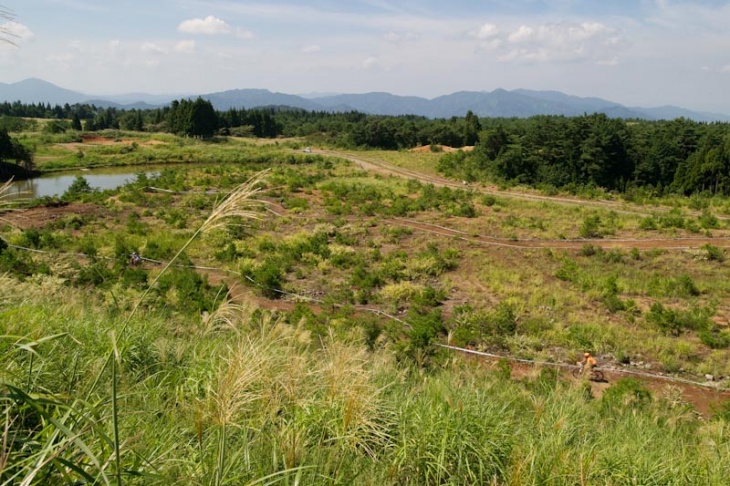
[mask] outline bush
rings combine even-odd
[[[702,249],[706,252],[706,258],[711,261],[715,261],[720,262],[724,261],[725,257],[725,250],[709,244],[702,245]]]
[[[651,217],[648,217],[641,219],[639,223],[639,228],[643,230],[656,230],[657,228],[657,222],[655,218]]]
[[[660,303],[656,302],[651,307],[646,316],[647,322],[654,324],[661,330],[666,333],[678,336],[683,330],[688,329],[700,331],[710,328],[710,318],[712,313],[709,309],[696,307],[686,311],[679,311],[666,308]]]
[[[603,249],[601,247],[588,243],[589,244],[584,244],[579,252],[579,255],[589,257],[603,252]]]
[[[609,312],[614,313],[621,311],[626,310],[626,304],[615,294],[605,294],[603,300],[604,304]]]
[[[593,215],[585,218],[581,227],[579,233],[582,238],[601,238],[603,235],[601,231],[601,218],[597,215]]]
[[[695,296],[699,296],[701,292],[696,285],[693,280],[689,275],[684,274],[679,277],[676,281],[677,291],[678,295],[685,297]]]
[[[604,410],[609,410],[620,411],[644,406],[650,402],[652,398],[650,392],[636,380],[632,378],[622,378],[617,381],[616,384],[606,389],[602,395],[601,402]]]
[[[80,176],[76,176],[74,180],[68,188],[60,198],[64,201],[72,201],[80,199],[85,195],[94,192],[94,189],[90,186],[88,182],[84,177]]]
[[[0,274],[9,273],[21,277],[31,276],[34,272],[35,266],[32,260],[25,255],[20,254],[12,249],[7,248],[0,252]]]
[[[257,287],[263,296],[272,299],[276,299],[281,297],[280,291],[284,281],[284,273],[280,263],[271,259],[267,259],[259,265],[248,271],[242,269],[242,274],[251,278],[253,282],[244,277],[244,282],[250,285],[252,284]]]
[[[700,226],[704,229],[713,229],[719,227],[719,219],[708,211],[705,209],[699,219]]]
[[[726,331],[721,331],[715,327],[714,329],[708,330],[700,331],[699,336],[701,342],[709,347],[713,349],[725,349],[730,347],[730,334]]]
[[[217,293],[225,296],[227,292],[214,289],[209,285],[206,277],[199,274],[193,269],[187,268],[174,268],[161,275],[157,283],[157,293],[164,298],[166,303],[170,303],[176,306],[180,310],[198,314],[204,311],[212,311]],[[130,279],[134,279],[137,275],[130,275]]]
[[[489,315],[487,319],[490,330],[495,334],[500,335],[511,335],[515,333],[517,326],[516,317],[513,306],[505,302],[500,302],[500,303],[495,311]]]

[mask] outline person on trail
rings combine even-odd
[[[132,266],[136,266],[140,264],[141,262],[141,258],[137,252],[135,250],[131,255],[131,260],[130,262]]]
[[[597,364],[597,361],[593,358],[589,352],[584,352],[584,359],[581,363],[582,371],[584,376],[590,376],[593,369]]]

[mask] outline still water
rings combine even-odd
[[[144,173],[150,176],[159,173],[147,167],[123,167],[119,168],[99,169],[48,174],[32,179],[12,182],[8,193],[3,199],[31,199],[36,197],[53,196],[61,196],[70,186],[78,175],[84,177],[91,187],[102,190],[109,189],[114,189],[134,180],[137,174]]]

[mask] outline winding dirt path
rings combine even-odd
[[[560,249],[579,249],[588,244],[606,249],[617,248],[645,250],[658,249],[688,249],[709,245],[730,249],[730,237],[691,237],[669,238],[623,239],[522,240],[476,235],[455,229],[405,218],[392,218],[389,223],[442,236],[452,237],[476,244],[519,249],[541,248]],[[351,153],[331,150],[318,150],[317,153],[342,158],[354,163],[365,170],[381,174],[409,178],[437,186],[473,190],[481,194],[524,200],[541,201],[567,205],[590,206],[638,216],[647,217],[658,212],[669,212],[674,208],[655,206],[648,212],[646,206],[632,205],[622,202],[603,200],[590,200],[557,196],[549,196],[500,190],[473,184],[467,186],[448,179],[398,167],[385,161],[371,158],[365,158]],[[690,211],[694,216],[700,216],[700,211]],[[716,216],[720,219],[730,219],[730,216]]]
[[[481,194],[490,195],[497,197],[555,203],[556,204],[588,206],[611,210],[621,213],[647,217],[653,214],[668,212],[675,208],[665,206],[653,206],[649,208],[645,206],[633,204],[622,201],[580,199],[562,196],[550,196],[520,192],[499,190],[495,187],[476,183],[464,184],[442,177],[402,168],[380,159],[368,158],[354,153],[331,150],[318,150],[313,152],[342,158],[354,163],[365,170],[382,174],[398,176],[413,179],[439,187],[446,187],[472,190]],[[699,216],[702,212],[693,210],[687,211],[694,216]],[[724,215],[717,215],[717,219],[728,220],[730,216]]]
[[[433,234],[460,239],[467,242],[491,246],[521,249],[539,248],[562,249],[580,249],[589,244],[606,249],[617,248],[647,250],[660,248],[667,249],[686,249],[699,247],[708,244],[718,247],[730,248],[730,238],[722,237],[703,237],[656,239],[588,239],[554,240],[516,240],[471,234],[460,230],[404,218],[395,218],[387,221],[391,224],[394,224]]]

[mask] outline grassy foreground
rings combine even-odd
[[[48,276],[19,284],[6,278],[0,282],[4,328],[2,347],[3,390],[0,396],[4,424],[0,469],[3,481],[49,484],[71,482],[114,482],[118,471],[126,484],[271,484],[548,484],[723,484],[730,470],[730,424],[726,419],[701,420],[680,402],[654,401],[638,384],[627,381],[594,400],[581,385],[564,382],[547,368],[517,381],[508,379],[508,364],[490,368],[454,359],[427,374],[395,362],[390,351],[369,351],[354,331],[350,339],[314,338],[300,327],[283,323],[269,314],[229,306],[205,319],[176,322],[150,311],[127,320]],[[110,353],[115,366],[104,366]],[[119,446],[119,466],[114,460]]]

